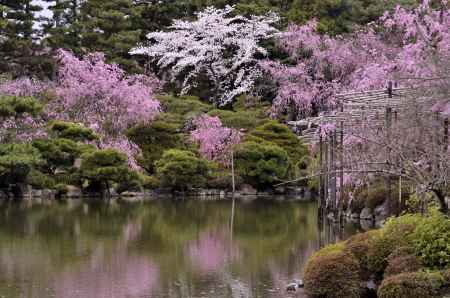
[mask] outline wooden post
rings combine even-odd
[[[234,200],[235,192],[235,178],[234,161],[234,150],[231,150],[231,162],[232,178],[232,194]]]
[[[323,159],[323,139],[321,133],[321,131],[319,131],[319,169],[320,173],[319,178],[319,217],[323,216],[322,215],[322,208],[324,207],[323,200],[324,193],[323,188],[323,178],[324,172]]]
[[[402,195],[402,175],[400,175],[399,178],[399,199],[398,201],[400,205],[400,209],[403,209],[404,208],[403,204]]]
[[[343,214],[343,210],[342,210],[344,202],[344,191],[343,187],[344,179],[344,123],[342,120],[340,123],[340,175],[340,179],[339,186],[340,184],[339,201],[339,217],[340,221]],[[345,112],[344,111],[344,105],[342,101],[341,106],[341,113]]]
[[[443,142],[444,148],[444,152],[448,151],[449,141],[449,120],[448,118],[444,120],[444,138]]]
[[[388,147],[387,145],[386,160],[386,166],[389,167],[388,163],[389,161],[390,151],[389,147],[391,139],[391,135],[392,113],[392,109],[393,108],[388,105],[386,108],[385,122],[386,128],[386,136]],[[390,175],[387,175],[386,180],[387,199],[388,201],[388,212],[391,213],[396,209],[395,206],[396,205],[393,201],[391,197],[391,179]],[[393,96],[393,84],[391,80],[388,84],[388,97],[390,100]]]
[[[328,197],[329,177],[329,150],[328,135],[324,144],[325,159],[324,162],[325,162],[324,167],[324,185],[324,197],[323,195],[324,203],[324,210],[327,206],[328,208]]]
[[[388,93],[388,97],[391,98],[393,97],[393,83],[394,82],[390,81],[388,83],[388,91],[387,89]]]
[[[330,162],[331,180],[331,184],[330,188],[331,192],[330,200],[331,200],[333,214],[335,215],[335,220],[337,216],[337,201],[336,191],[337,189],[336,184],[337,180],[336,169],[336,149],[337,137],[337,133],[335,130],[331,135]]]

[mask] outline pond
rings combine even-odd
[[[123,298],[212,297],[216,298],[235,297],[289,297],[285,291],[285,285],[293,279],[302,277],[302,272],[308,256],[324,244],[345,238],[358,231],[357,227],[350,225],[340,228],[324,225],[319,229],[317,218],[317,207],[315,202],[260,200],[249,202],[237,202],[226,201],[161,200],[146,202],[129,202],[116,200],[107,202],[74,200],[65,202],[27,202],[19,203],[2,202],[0,208],[0,297],[14,298],[18,297],[35,298],[51,297],[66,298]],[[293,297],[302,297],[301,293]]]

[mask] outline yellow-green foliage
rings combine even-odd
[[[382,229],[355,235],[345,242],[345,250],[352,254],[358,260],[363,276],[368,277],[374,275],[378,280],[401,273],[408,272],[413,272],[422,268],[431,269],[444,269],[450,266],[448,259],[450,252],[450,223],[448,217],[433,209],[429,215],[423,216],[419,214],[409,214],[396,218],[389,219]]]
[[[360,297],[361,289],[360,267],[357,260],[353,254],[345,250],[345,246],[342,242],[341,244],[327,246],[316,253],[310,258],[306,266],[304,274],[305,290],[310,297],[343,298]]]
[[[371,239],[367,257],[368,261],[368,269],[379,277],[381,277],[388,264],[388,258],[390,254],[394,252],[397,247],[406,247],[411,246],[409,237],[414,231],[417,225],[423,219],[418,215],[405,215],[397,218],[390,219],[379,233],[375,235]]]
[[[428,216],[422,219],[411,236],[411,241],[417,255],[421,257],[425,266],[432,268],[445,268],[450,266],[450,222],[449,217],[433,209]]]
[[[436,272],[432,273],[426,272],[414,272],[410,273],[403,273],[385,278],[377,292],[379,298],[429,298],[438,297],[439,291],[442,286],[445,285],[445,280],[442,274]]]

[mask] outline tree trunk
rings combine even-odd
[[[442,191],[438,190],[432,190],[434,194],[437,198],[439,202],[440,206],[440,211],[444,213],[445,214],[447,214],[449,211],[448,205],[445,198],[447,198],[446,197]]]

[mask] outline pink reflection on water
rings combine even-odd
[[[198,238],[199,239],[190,242],[187,247],[187,253],[193,265],[202,273],[213,273],[218,271],[232,261],[239,258],[239,251],[237,247],[233,245],[229,233],[222,231],[207,231],[201,233]]]
[[[129,255],[123,251],[116,251],[110,254],[105,254],[104,249],[98,249],[90,260],[80,266],[72,266],[68,268],[58,276],[54,278],[54,289],[56,298],[84,298],[88,297],[103,298],[146,297],[152,297],[152,292],[156,290],[159,283],[159,267],[146,257],[134,255]]]

